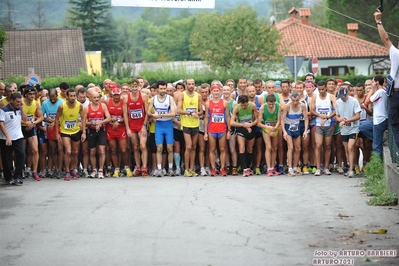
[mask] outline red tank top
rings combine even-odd
[[[125,125],[123,121],[123,98],[120,99],[120,101],[119,105],[115,105],[112,98],[110,98],[108,102],[108,108],[111,118],[115,118],[120,120],[118,128],[125,127]],[[111,129],[113,129],[113,127],[112,123],[108,123],[107,126],[107,131]]]
[[[138,92],[138,97],[137,101],[133,101],[129,92],[128,96],[127,105],[128,113],[129,125],[133,126],[135,128],[141,128],[143,125],[145,118],[146,114],[142,97],[141,92]]]
[[[88,127],[93,129],[96,127],[91,125],[93,124],[98,120],[102,121],[104,118],[104,113],[101,102],[99,105],[98,109],[94,111],[92,108],[91,104],[88,105],[87,119],[88,123]],[[101,125],[101,127],[104,127],[104,125]]]
[[[219,99],[219,101],[215,103],[213,100],[209,100],[208,119],[208,131],[211,133],[222,133],[227,131],[225,108],[223,99]]]

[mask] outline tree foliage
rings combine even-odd
[[[2,27],[0,27],[0,61],[3,61],[3,47],[5,43],[7,40],[7,38],[6,33]]]
[[[375,22],[373,14],[380,3],[380,1],[356,0],[327,0],[328,7],[333,10],[341,13],[341,15],[328,9],[327,14],[328,23],[326,26],[331,29],[346,33],[347,31],[347,23],[357,23],[354,19],[359,20],[375,27]],[[395,0],[384,1],[384,8],[383,17],[384,27],[388,32],[399,35],[399,30],[397,26],[397,18],[399,15],[399,1]],[[372,29],[371,27],[359,23],[359,27],[358,36],[372,42],[382,43],[376,29]],[[392,42],[397,43],[398,39],[390,36]],[[344,17],[346,15],[352,18]]]
[[[30,13],[30,21],[34,28],[38,29],[42,29],[46,27],[47,25],[47,13],[48,15],[47,4],[48,4],[47,0],[37,0],[35,1],[36,7],[35,5],[32,13]]]
[[[114,36],[116,27],[113,19],[110,13],[110,4],[104,0],[69,0],[71,7],[69,10],[68,24],[74,27],[81,27],[82,29],[85,46],[86,51],[102,51],[105,56],[109,55],[116,46],[116,41]]]
[[[191,41],[190,50],[193,55],[207,62],[211,67],[216,68],[232,69],[237,67],[246,68],[252,68],[255,64],[260,67],[267,61],[277,61],[282,59],[279,48],[279,43],[281,37],[276,29],[265,19],[258,18],[257,12],[248,6],[239,6],[237,9],[231,10],[222,15],[215,12],[208,14],[202,14],[197,17],[195,26],[191,36]]]

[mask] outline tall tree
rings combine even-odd
[[[363,22],[374,27],[375,25],[373,14],[380,2],[381,1],[373,1],[372,3],[368,0],[327,0],[327,3],[330,10],[327,11],[327,17],[328,21],[327,26],[331,29],[346,33],[347,31],[347,23],[356,23],[356,20]],[[399,1],[395,0],[391,0],[387,1],[384,1],[384,9],[383,13],[384,27],[387,31],[399,36],[399,30],[397,26],[397,18],[399,14]],[[377,30],[361,23],[359,23],[359,28],[358,35],[359,37],[373,42],[382,43],[378,35]],[[393,38],[391,35],[391,41],[395,44],[398,40],[398,38]]]
[[[37,0],[36,3],[36,5],[33,11],[35,12],[30,12],[30,21],[34,28],[38,29],[42,29],[46,27],[47,25],[47,8],[46,10],[47,5],[47,1],[45,0]]]
[[[13,4],[10,0],[6,0],[3,4],[3,5],[5,8],[3,12],[1,12],[0,16],[0,26],[4,28],[6,30],[12,30],[16,29],[17,23],[15,19],[15,13],[18,12],[18,11],[13,8],[15,8]]]
[[[191,42],[190,49],[192,54],[205,61],[213,68],[234,69],[250,69],[254,66],[260,68],[269,61],[276,61],[282,58],[279,42],[281,37],[275,27],[270,26],[268,20],[258,18],[257,12],[248,6],[239,6],[237,9],[231,10],[222,15],[215,12],[208,14],[203,14],[196,18],[196,23],[191,38]]]
[[[71,6],[68,10],[69,14],[68,20],[68,24],[75,27],[81,27],[82,29],[85,46],[86,51],[102,51],[105,57],[111,54],[112,50],[116,49],[117,43],[115,36],[115,30],[116,28],[115,23],[109,11],[111,7],[107,1],[103,0],[68,0]]]

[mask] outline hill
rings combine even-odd
[[[10,20],[13,21],[16,29],[29,29],[36,28],[32,21],[38,20],[38,16],[46,22],[44,28],[52,28],[63,27],[69,6],[68,0],[59,0],[55,1],[51,0],[2,0],[0,4],[0,18],[3,23]],[[240,4],[248,4],[258,11],[259,15],[263,17],[269,17],[271,9],[270,4],[271,0],[216,0],[216,9],[218,12],[222,12],[226,9],[234,8]],[[139,17],[146,9],[154,9],[152,8],[126,7],[112,7],[111,11],[115,19],[123,18],[127,21],[132,21]],[[171,16],[175,16],[187,9],[169,9]],[[189,12],[192,13],[204,11],[213,11],[210,9],[190,9]]]

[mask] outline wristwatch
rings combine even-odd
[[[192,111],[190,111],[189,114],[189,116],[192,116]]]
[[[382,25],[383,24],[382,21],[377,21],[379,22],[376,22],[377,27],[378,25]]]

